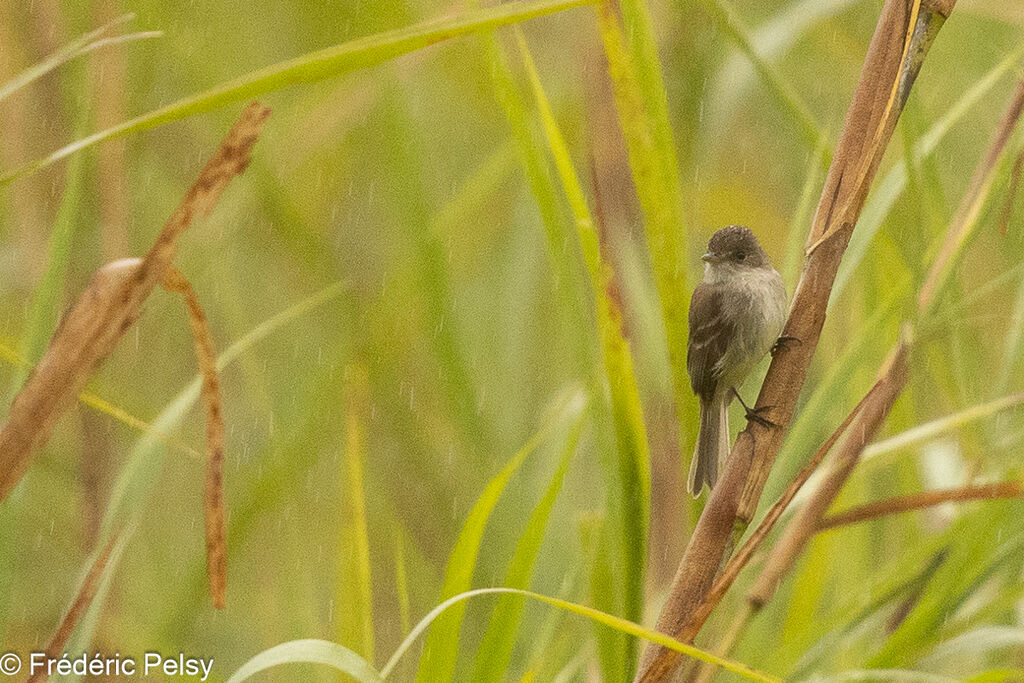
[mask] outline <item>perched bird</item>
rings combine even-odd
[[[787,295],[781,278],[752,232],[744,226],[729,226],[716,232],[710,239],[707,252],[702,258],[705,264],[703,281],[693,292],[689,312],[689,338],[687,350],[687,366],[692,388],[700,403],[700,426],[689,472],[688,491],[695,496],[699,495],[705,483],[711,488],[715,484],[719,467],[730,451],[728,408],[746,376],[776,342],[785,322],[787,311]],[[739,398],[750,420],[764,421]]]

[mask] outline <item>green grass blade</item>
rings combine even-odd
[[[39,360],[57,326],[68,272],[71,261],[71,250],[80,215],[85,183],[86,167],[85,158],[75,158],[67,165],[65,186],[55,219],[54,226],[48,241],[46,267],[41,280],[36,287],[30,304],[28,317],[23,333],[18,355],[33,363]],[[11,379],[12,394],[19,388],[28,376],[29,370],[26,366],[17,365]],[[75,130],[85,129],[88,119],[88,114],[82,109]],[[70,78],[65,78],[65,85],[69,85]]]
[[[464,601],[477,596],[506,594],[526,597],[583,617],[626,634],[651,641],[695,659],[713,664],[747,679],[767,683],[779,683],[781,679],[753,669],[741,663],[723,658],[701,649],[675,640],[666,635],[646,628],[623,618],[604,613],[589,607],[557,598],[524,590],[499,587],[472,590],[454,596],[435,607],[413,630],[397,649],[380,673],[385,679],[400,659],[413,643],[443,612]]]
[[[395,566],[395,581],[398,604],[401,633],[406,635],[411,627],[411,614],[407,571],[406,566],[406,557],[404,531],[399,523],[395,523],[393,533],[395,540],[394,556]]]
[[[784,55],[808,35],[810,30],[833,19],[854,5],[859,4],[862,0],[793,0],[748,33],[752,52],[765,62],[770,62]],[[709,83],[708,112],[735,112],[743,102],[749,98],[748,92],[758,75],[745,51],[737,50],[726,58]]]
[[[578,397],[554,413],[487,485],[471,510],[451,552],[442,589],[442,598],[447,598],[470,589],[485,528],[492,512],[509,481],[526,459],[550,434],[559,422],[576,417],[583,409],[583,401]],[[452,680],[458,654],[459,637],[465,605],[458,605],[453,611],[439,618],[427,637],[416,678],[419,683],[439,683]]]
[[[563,314],[572,326],[579,327],[585,324],[579,302],[583,288],[569,248],[571,228],[568,224],[544,150],[544,144],[533,124],[529,110],[510,67],[506,53],[492,32],[484,35],[484,47],[496,98],[506,117],[520,165],[539,212],[544,229],[551,272],[556,282],[555,289],[561,300]],[[570,335],[574,345],[573,357],[577,359],[579,369],[585,373],[594,367],[592,346],[580,335]]]
[[[374,662],[374,637],[370,550],[367,526],[367,516],[364,486],[365,433],[369,410],[367,403],[369,387],[366,370],[361,366],[350,366],[345,374],[349,375],[346,390],[346,411],[345,476],[341,487],[347,495],[348,521],[343,531],[338,561],[339,566],[338,605],[342,607],[338,616],[339,641],[350,643],[353,649],[368,662]]]
[[[861,681],[874,683],[880,681],[888,681],[894,683],[956,683],[955,679],[939,675],[903,669],[891,669],[847,670],[828,677],[812,679],[816,681],[823,681],[848,682]]]
[[[1024,629],[1017,626],[984,626],[947,639],[936,645],[931,653],[921,663],[931,669],[945,668],[941,665],[954,665],[959,661],[976,661],[995,650],[1010,649],[1020,651],[1024,646]]]
[[[361,38],[271,65],[228,81],[203,92],[184,98],[153,111],[76,141],[47,156],[0,177],[1,186],[19,177],[42,169],[65,157],[103,141],[142,131],[294,85],[325,80],[356,69],[368,67],[454,37],[491,30],[500,26],[516,23],[591,3],[595,0],[537,0],[533,2],[513,3],[462,13],[454,17],[428,21],[411,26]]]
[[[548,165],[530,122],[529,112],[517,86],[503,49],[492,32],[484,35],[485,50],[497,101],[505,113],[515,144],[516,153],[540,213],[548,245],[548,251],[556,277],[563,279],[570,263],[566,257],[562,212],[559,206],[556,188]]]
[[[686,366],[685,352],[688,335],[688,315],[687,256],[683,203],[671,130],[667,121],[667,108],[656,49],[644,0],[632,0],[622,3],[624,19],[633,39],[628,45],[613,9],[605,2],[598,7],[598,23],[608,63],[619,122],[625,138],[633,180],[644,216],[648,247],[663,319],[680,436],[687,434],[692,428],[693,398]]]
[[[618,454],[619,482],[612,494],[618,510],[622,549],[622,570],[626,576],[617,576],[623,587],[623,609],[628,618],[642,619],[644,574],[649,518],[650,484],[650,459],[645,425],[629,345],[623,335],[621,312],[611,294],[613,275],[610,265],[602,258],[599,238],[566,144],[556,122],[526,42],[521,33],[516,32],[525,67],[532,86],[546,137],[574,217],[579,244],[587,267],[597,320],[598,336],[609,387]]]
[[[303,639],[280,644],[263,651],[253,657],[244,664],[228,679],[228,683],[242,683],[256,674],[276,666],[292,663],[311,663],[327,665],[353,678],[361,683],[380,683],[384,680],[376,670],[356,653],[340,645],[326,641],[313,639]]]
[[[981,420],[1024,403],[1024,391],[983,403],[919,425],[881,441],[875,443],[866,448],[861,461],[867,461],[880,458],[885,455],[917,445],[976,421]]]
[[[825,165],[831,154],[829,147],[822,142],[827,139],[809,108],[791,84],[785,80],[774,66],[761,57],[755,48],[749,32],[734,9],[724,0],[700,0],[701,4],[719,27],[735,44],[738,49],[746,56],[784,112],[800,132],[809,148],[814,149],[823,148],[823,153],[819,160]]]
[[[869,246],[888,214],[907,185],[908,171],[905,159],[901,159],[887,173],[868,199],[838,270],[829,303],[830,308],[839,298],[866,254]],[[1004,75],[1012,71],[1019,63],[1024,53],[1024,48],[1018,48],[985,74],[970,88],[939,118],[931,126],[919,140],[913,152],[913,157],[918,165],[932,155],[939,144],[955,124],[959,122],[982,97],[995,87]]]
[[[506,587],[526,589],[529,585],[536,558],[543,540],[549,518],[576,450],[583,423],[582,413],[570,428],[560,462],[542,498],[535,508],[517,544],[503,583]],[[512,656],[524,607],[523,600],[510,596],[502,596],[495,607],[490,623],[476,655],[475,672],[472,681],[499,681],[507,669]]]
[[[130,13],[121,16],[93,31],[83,35],[59,49],[48,57],[26,69],[10,80],[0,85],[0,101],[70,61],[102,47],[138,40],[163,36],[161,31],[152,31],[109,37],[102,37],[114,28],[131,21],[136,17]]]
[[[152,455],[160,442],[157,436],[147,433],[135,445],[112,490],[102,527],[108,529],[124,513],[127,506],[138,507],[148,494],[149,488],[159,471],[161,459]],[[254,328],[233,343],[218,356],[217,369],[221,371],[258,342],[310,311],[340,296],[344,290],[344,284],[339,282],[329,286],[270,318]],[[170,433],[199,398],[202,378],[198,375],[168,405],[153,423],[155,433]]]

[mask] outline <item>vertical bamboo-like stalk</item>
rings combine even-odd
[[[800,340],[782,347],[773,359],[756,404],[776,427],[765,427],[751,422],[738,437],[719,483],[714,488],[681,561],[656,629],[673,636],[681,633],[711,587],[731,540],[749,524],[793,413],[823,326],[830,292],[839,265],[888,142],[925,56],[956,0],[887,0],[878,22],[808,236],[805,264],[783,335]],[[649,646],[643,655],[637,681],[665,680],[677,666],[679,655],[659,646]]]

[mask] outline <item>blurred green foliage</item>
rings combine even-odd
[[[132,526],[77,642],[92,651],[201,653],[215,658],[218,681],[264,649],[295,639],[338,640],[380,669],[422,616],[460,590],[509,584],[652,624],[699,507],[683,491],[696,415],[679,368],[686,302],[707,236],[727,223],[749,224],[793,288],[810,214],[881,3],[852,0],[629,0],[601,26],[593,6],[560,11],[520,24],[536,68],[536,83],[511,28],[478,23],[518,6],[385,0],[166,3],[155,0],[0,0],[0,83],[7,82],[85,33],[129,11],[138,16],[113,32],[162,31],[161,36],[98,47],[0,100],[0,177],[98,132],[289,59],[316,72],[316,83],[273,77],[254,93],[274,110],[247,173],[234,182],[212,216],[185,234],[177,263],[198,291],[224,362],[229,559],[228,609],[215,614],[205,593],[201,460],[85,405],[68,414],[0,515],[0,650],[39,649],[57,624],[98,541],[124,520]],[[829,532],[815,539],[776,598],[746,631],[731,657],[772,675],[808,677],[871,668],[916,670],[954,681],[1000,669],[983,680],[1011,680],[1021,660],[1024,503],[991,501],[913,513]],[[856,234],[794,424],[765,492],[766,505],[867,390],[902,321],[915,314],[914,295],[1019,74],[1024,13],[1010,2],[961,0],[924,66]],[[174,111],[173,122],[103,141],[0,187],[0,343],[34,362],[63,310],[103,262],[142,253],[241,107],[224,99]],[[886,437],[1022,389],[1024,210],[1008,190],[1024,137],[1016,133],[914,359],[912,381],[887,422]],[[436,621],[424,665],[461,681],[496,674],[478,652],[500,653],[507,680],[615,680],[635,664],[631,638],[544,604],[506,595],[468,599]],[[840,508],[921,489],[1019,477],[1024,424],[1013,400],[947,422],[926,440],[909,440],[857,470],[836,505]],[[89,390],[198,451],[204,429],[185,314],[178,300],[159,291]],[[467,35],[389,53],[372,37],[452,16]],[[748,570],[713,616],[696,645],[714,649],[741,603]],[[317,51],[366,37],[369,48],[343,67],[315,62]],[[335,680],[336,674],[308,663],[257,674],[267,680]],[[389,671],[391,680],[413,680],[422,640]],[[7,402],[27,370],[5,362],[0,369]]]

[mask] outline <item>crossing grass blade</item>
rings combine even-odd
[[[501,26],[524,21],[591,3],[594,0],[537,0],[533,2],[505,4],[479,10],[464,12],[451,18],[429,21],[403,28],[361,38],[271,65],[225,82],[208,90],[184,98],[153,111],[78,140],[41,159],[30,163],[0,177],[0,186],[7,184],[19,177],[42,169],[70,155],[103,141],[146,130],[294,85],[321,81],[357,69],[369,67],[442,41],[468,34],[488,31]]]
[[[502,585],[513,588],[527,588],[529,584],[551,512],[575,453],[583,423],[582,413],[570,428],[559,464],[541,500],[534,509],[526,526],[518,541]],[[502,596],[495,606],[490,623],[476,655],[475,670],[472,681],[499,681],[507,669],[511,659],[524,607],[523,600],[510,596]]]
[[[121,535],[121,543],[128,544],[136,529],[133,522],[141,516],[146,501],[156,481],[163,462],[158,449],[163,440],[159,435],[170,433],[199,399],[202,377],[197,375],[163,411],[153,424],[153,432],[147,433],[136,443],[115,482],[104,515],[101,536],[106,540],[123,520],[127,525]],[[334,283],[261,323],[237,340],[218,356],[217,366],[220,371],[256,344],[301,316],[337,297],[344,291],[343,283]],[[77,631],[78,652],[88,649],[98,618],[104,590],[102,586]],[[117,569],[121,555],[115,551],[111,556],[104,571],[112,574]]]
[[[559,423],[575,420],[583,408],[582,397],[577,397],[557,409],[554,413],[487,485],[470,511],[449,558],[442,589],[442,598],[446,599],[470,589],[485,528],[492,512],[508,483],[524,462],[553,431]],[[450,612],[439,617],[427,637],[416,678],[419,683],[439,683],[452,680],[459,651],[459,638],[465,606],[460,603]]]
[[[348,509],[347,520],[340,545],[339,560],[338,604],[347,606],[338,616],[340,641],[346,642],[368,662],[374,662],[374,634],[370,547],[364,486],[365,434],[369,411],[368,398],[369,386],[367,373],[362,365],[348,367],[345,395],[345,476],[342,485]]]

